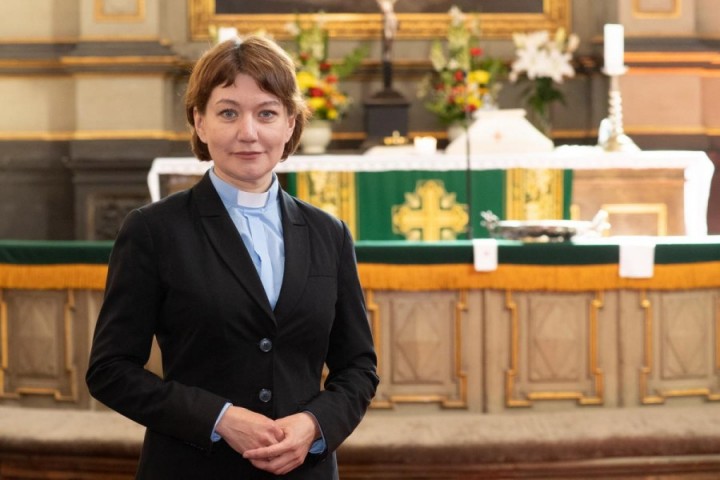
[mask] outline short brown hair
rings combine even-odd
[[[309,117],[309,111],[297,85],[293,61],[282,48],[273,41],[265,37],[254,35],[239,39],[230,39],[218,44],[203,54],[194,67],[190,77],[185,95],[185,113],[192,130],[191,147],[197,158],[201,160],[211,160],[207,144],[200,140],[194,125],[194,109],[204,114],[213,89],[218,86],[226,87],[233,84],[238,73],[247,74],[255,80],[260,89],[278,97],[290,117],[295,117],[295,126],[292,136],[285,145],[282,158],[283,160],[296,151],[305,125]]]

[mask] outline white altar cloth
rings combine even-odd
[[[683,169],[685,178],[684,207],[686,234],[692,236],[707,235],[707,207],[714,165],[703,151],[664,151],[606,152],[597,147],[577,146],[561,146],[551,152],[479,154],[472,155],[469,159],[461,155],[447,155],[440,151],[433,155],[423,155],[416,152],[413,146],[395,146],[391,147],[376,147],[363,154],[295,155],[276,166],[276,172],[335,171],[368,172],[403,171],[505,170],[514,168],[535,169],[568,169],[572,170],[589,169]],[[153,201],[160,199],[160,175],[201,175],[212,166],[212,162],[201,162],[191,157],[155,158],[148,175],[148,187]]]

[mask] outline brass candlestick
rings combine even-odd
[[[624,133],[623,126],[622,101],[619,85],[619,77],[628,70],[624,67],[622,71],[610,73],[606,70],[603,71],[610,77],[609,98],[609,115],[600,124],[598,139],[598,145],[608,152],[616,152],[639,151],[639,147]]]

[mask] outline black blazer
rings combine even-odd
[[[334,452],[359,423],[374,395],[377,384],[375,352],[356,269],[354,247],[346,225],[326,213],[281,191],[280,198],[286,261],[283,282],[277,305],[273,312],[247,250],[207,174],[195,187],[132,212],[125,220],[111,254],[105,297],[97,322],[86,380],[92,395],[111,408],[147,427],[137,479],[239,479],[274,478],[258,470],[222,441],[213,444],[210,438],[217,416],[226,401],[276,419],[304,410],[316,416],[327,442],[329,455],[309,455],[303,465],[283,478],[322,480],[338,476]],[[163,379],[144,369],[155,335],[162,351]],[[327,364],[329,374],[321,390],[322,365]]]

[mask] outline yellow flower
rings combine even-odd
[[[307,71],[301,71],[297,73],[296,77],[297,79],[298,85],[301,90],[305,90],[315,85],[317,81],[316,77],[311,73]]]
[[[308,99],[307,100],[308,106],[309,106],[311,110],[315,111],[323,108],[326,106],[326,102],[325,98],[321,97],[312,97]]]
[[[471,71],[468,75],[468,82],[473,83],[484,85],[490,82],[490,73],[485,70],[478,70],[480,69]]]
[[[338,113],[336,109],[331,109],[327,111],[327,116],[329,120],[334,120],[338,117]]]

